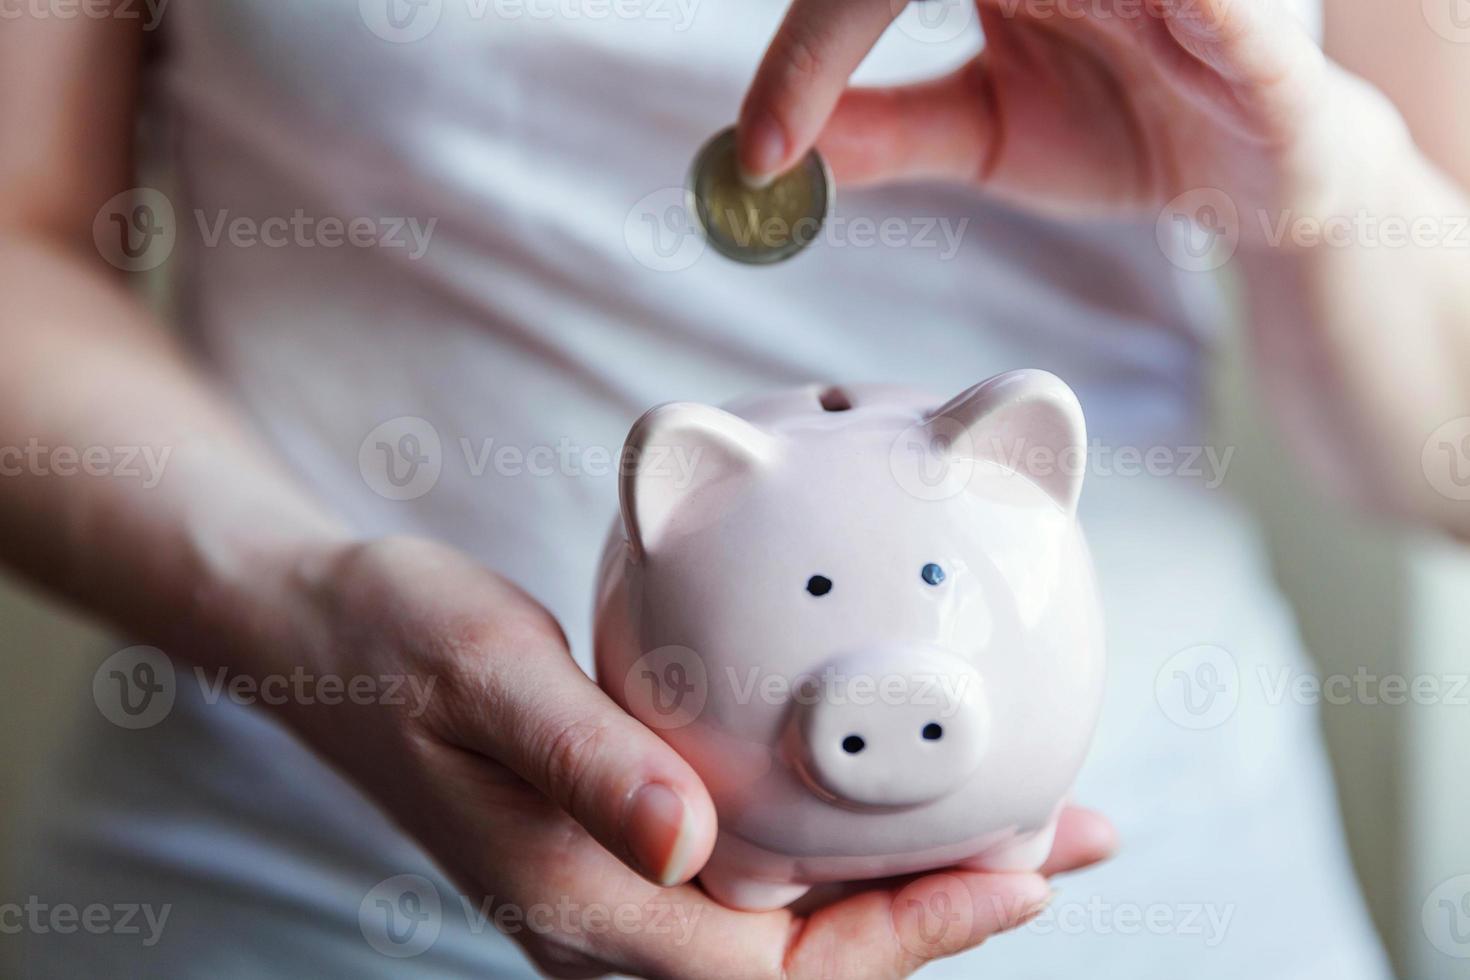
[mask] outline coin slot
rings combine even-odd
[[[853,406],[850,397],[840,388],[833,387],[823,390],[820,394],[818,400],[822,409],[827,412],[841,412],[850,410]]]

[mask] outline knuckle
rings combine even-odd
[[[597,780],[597,762],[611,734],[607,727],[600,723],[575,720],[554,727],[545,739],[541,759],[543,783],[562,807],[574,814],[583,811],[583,804],[591,800]]]
[[[820,38],[808,29],[790,31],[784,38],[780,50],[780,55],[788,83],[813,78],[821,74],[824,62],[821,52]]]
[[[760,85],[760,101],[778,124],[790,134],[799,122],[808,93],[822,90],[833,82],[827,77],[833,73],[833,38],[829,31],[817,25],[798,24],[788,27],[778,36],[766,64],[770,66]]]
[[[480,745],[496,745],[494,753],[503,763],[514,761],[504,753],[515,752],[513,746],[524,745],[523,755],[533,767],[542,765],[552,750],[569,754],[571,745],[558,743],[559,739],[575,740],[574,734],[562,734],[555,719],[546,718],[547,705],[555,705],[555,693],[544,690],[544,682],[529,678],[521,668],[534,658],[567,658],[558,627],[548,614],[543,621],[530,613],[492,621],[477,615],[458,617],[438,623],[428,641],[434,649],[431,660],[444,676],[443,696],[435,698],[438,719],[452,730]],[[550,732],[541,738],[522,738],[519,733]]]
[[[400,569],[417,565],[423,562],[433,547],[426,542],[408,535],[388,535],[382,537],[352,542],[342,548],[333,558],[334,571],[347,580],[366,580],[373,581],[389,577]]]
[[[436,698],[436,705],[443,720],[466,732],[483,730],[497,712],[497,686],[494,675],[487,662],[493,639],[493,630],[482,622],[468,619],[445,624],[435,631],[430,640],[433,650],[431,661],[445,675],[444,698]]]

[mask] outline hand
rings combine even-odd
[[[535,929],[523,927],[512,933],[543,970],[561,976],[589,976],[612,971],[659,977],[892,977],[911,972],[929,958],[959,952],[1041,910],[1050,892],[1042,875],[954,872],[868,887],[804,916],[790,910],[746,914],[721,907],[688,882],[706,860],[717,832],[713,805],[697,775],[670,747],[615,705],[576,665],[552,616],[518,588],[450,549],[425,541],[399,539],[334,548],[328,556],[294,563],[279,640],[310,638],[301,655],[321,676],[406,675],[435,686],[426,711],[380,705],[286,707],[286,722],[359,784],[445,867],[473,908],[492,895],[496,908],[563,910]],[[1047,873],[1075,868],[1103,858],[1114,847],[1111,828],[1101,817],[1076,810],[1065,813]],[[972,912],[955,928],[919,930],[903,923],[908,910],[930,908],[940,890],[951,908]]]
[[[997,196],[1060,214],[1143,211],[1151,215],[1180,194],[1207,187],[1225,192],[1239,209],[1331,209],[1346,167],[1360,166],[1391,137],[1403,141],[1399,115],[1377,91],[1328,63],[1309,35],[1272,0],[976,0],[987,47],[949,77],[907,87],[846,90],[849,76],[903,6],[903,0],[795,0],[757,73],[739,116],[740,159],[744,172],[758,177],[780,172],[797,161],[818,138],[839,180],[856,183],[911,178],[941,178],[978,183]]]

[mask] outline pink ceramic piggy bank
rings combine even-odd
[[[694,766],[712,793],[720,823],[717,845],[700,881],[716,899],[738,909],[780,908],[817,883],[905,874],[948,866],[990,870],[1035,870],[1049,852],[1060,808],[1087,750],[1100,704],[1104,667],[1103,629],[1089,555],[1075,516],[1086,442],[1081,408],[1068,386],[1043,371],[1018,371],[990,379],[947,402],[887,385],[787,390],[719,409],[695,404],[666,404],[642,416],[629,435],[621,493],[622,518],[605,556],[598,596],[596,651],[599,682],[624,708],[655,730]]]

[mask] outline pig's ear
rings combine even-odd
[[[624,446],[620,485],[621,512],[627,536],[637,556],[655,549],[677,519],[695,525],[718,519],[720,511],[738,494],[744,482],[774,456],[775,439],[738,416],[710,406],[691,403],[670,403],[650,410],[635,423]]]
[[[1075,512],[1085,471],[1086,433],[1082,409],[1074,392],[1056,376],[1041,370],[1018,370],[994,377],[965,391],[929,416],[924,423],[933,444],[941,444],[952,457],[992,461],[1023,474],[1051,496],[1067,513]]]

